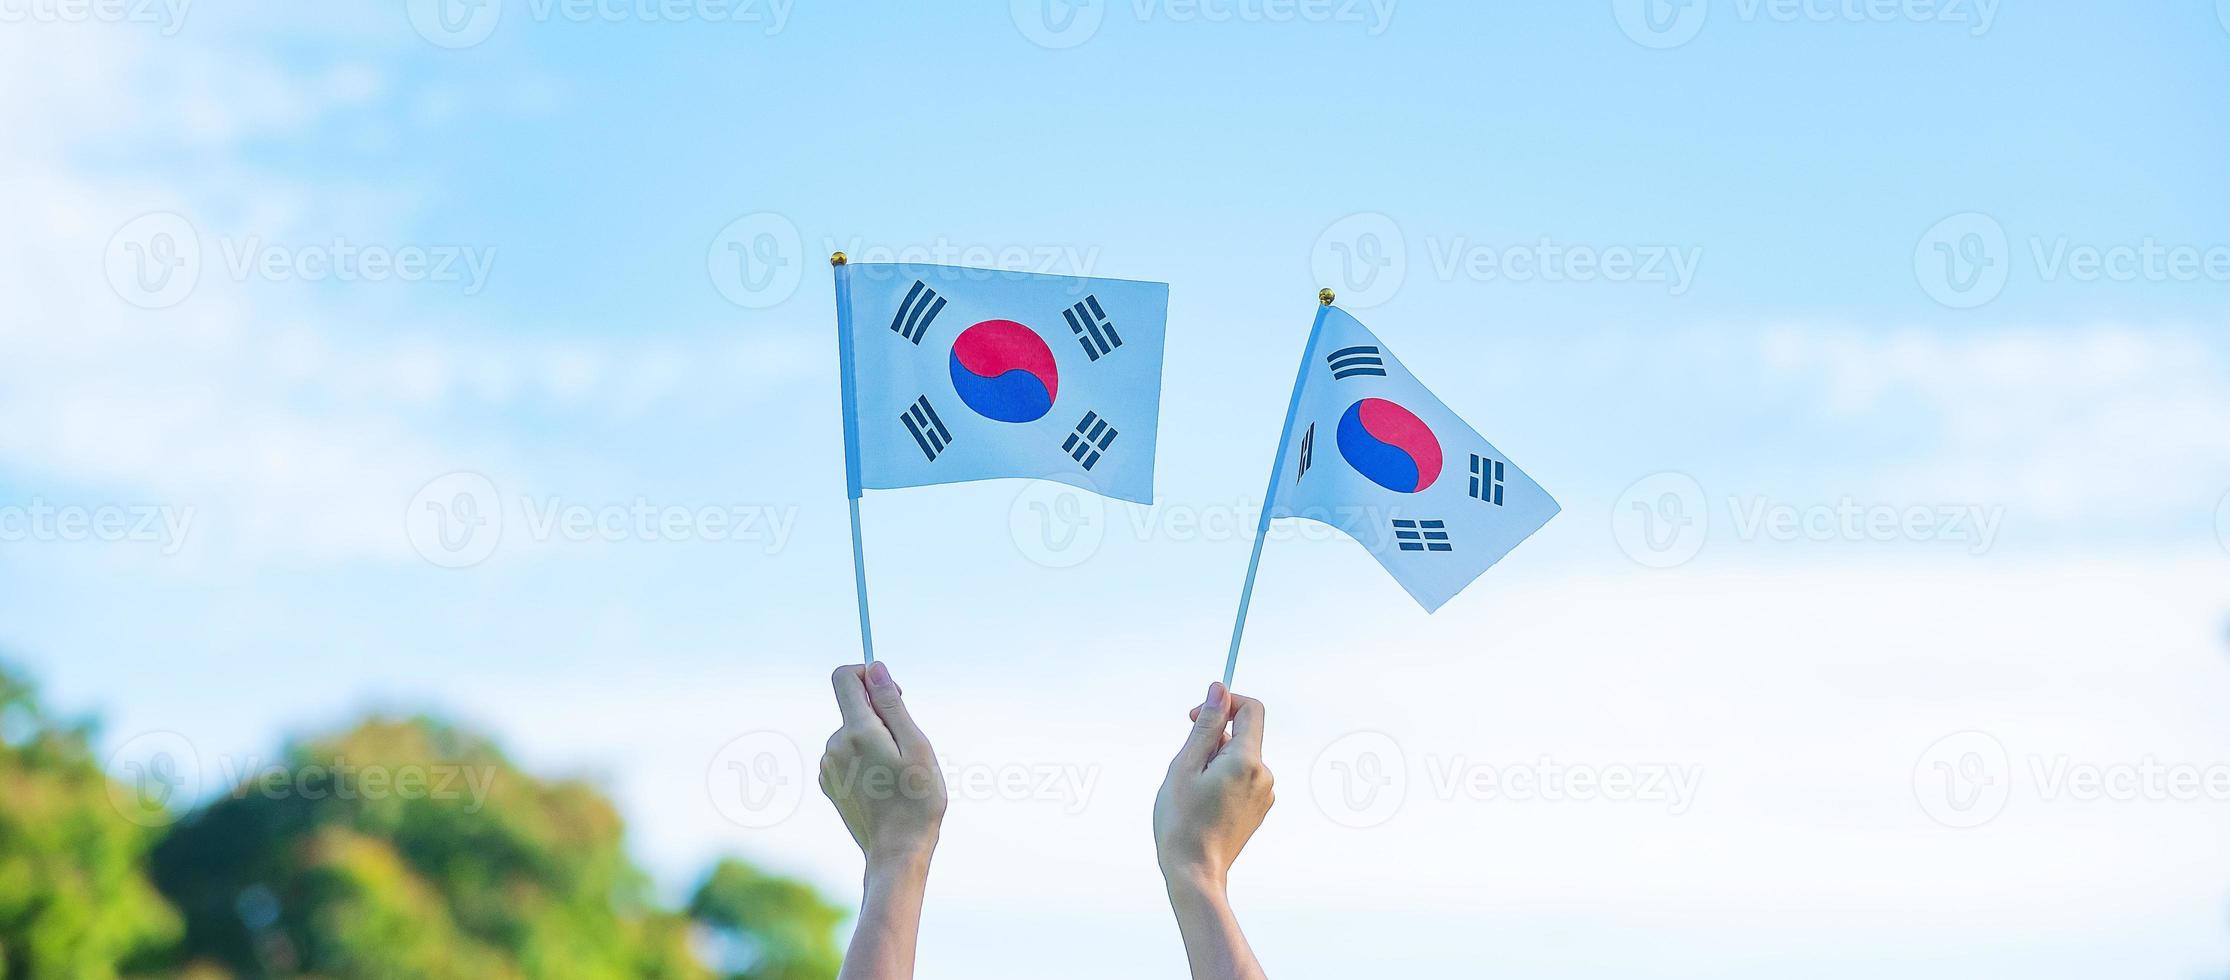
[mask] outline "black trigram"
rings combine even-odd
[[[1296,475],[1296,482],[1305,474],[1312,464],[1312,455],[1314,426],[1313,421],[1305,432],[1299,448],[1299,460]]]
[[[924,395],[902,414],[901,420],[906,429],[929,460],[933,461],[951,441],[951,435]]]
[[[1099,461],[1119,433],[1095,412],[1088,412],[1077,425],[1075,431],[1067,436],[1062,446],[1063,450],[1067,452],[1088,471]]]
[[[946,300],[918,279],[909,291],[893,318],[890,329],[911,343],[919,345],[932,322],[946,305]]]
[[[1064,311],[1064,316],[1073,333],[1090,360],[1095,361],[1121,346],[1123,342],[1095,295],[1088,295],[1085,300]]]
[[[1443,520],[1415,520],[1393,519],[1392,523],[1399,550],[1406,551],[1423,551],[1448,552],[1453,550]]]
[[[1344,348],[1333,352],[1327,356],[1327,361],[1335,379],[1343,379],[1353,376],[1383,376],[1387,374],[1380,356],[1380,349],[1374,346],[1365,345]]]
[[[1505,465],[1503,461],[1488,458],[1473,454],[1470,458],[1470,470],[1469,493],[1472,497],[1499,506],[1503,504],[1504,491]]]

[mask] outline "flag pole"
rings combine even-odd
[[[1272,518],[1274,494],[1285,465],[1289,438],[1315,343],[1326,314],[1336,297],[1332,289],[1322,288],[1318,295],[1319,307],[1301,358],[1265,494],[1239,603],[1223,676],[1223,683],[1227,691],[1231,686],[1266,535]]]
[[[857,426],[858,428],[849,278],[846,253],[838,250],[830,256],[838,322],[840,366],[840,393],[845,444],[845,457],[852,554],[863,663],[873,664],[874,657],[859,504],[861,489]]]

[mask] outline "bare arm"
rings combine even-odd
[[[869,863],[865,879],[865,892],[859,919],[843,965],[839,980],[902,980],[913,977],[920,919],[922,913],[928,868],[928,854],[916,859],[896,859]]]
[[[900,689],[883,665],[840,667],[831,678],[845,723],[830,739],[821,763],[820,785],[839,812],[865,858],[864,896],[859,918],[839,980],[909,980],[913,975],[927,876],[948,800],[942,776],[927,738],[911,718]]]
[[[1258,700],[1228,694],[1220,684],[1212,684],[1206,702],[1194,711],[1194,728],[1173,762],[1156,801],[1154,821],[1158,856],[1194,980],[1265,980],[1265,975],[1229,906],[1226,889],[1230,867],[1274,803],[1271,775],[1261,762],[1264,708]]]
[[[1197,980],[1265,980],[1266,975],[1254,955],[1228,902],[1223,882],[1172,879],[1168,881],[1169,897],[1178,922],[1192,976]]]

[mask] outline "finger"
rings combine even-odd
[[[1229,701],[1222,683],[1214,682],[1209,686],[1206,699],[1195,713],[1193,725],[1187,740],[1178,754],[1176,762],[1195,771],[1203,770],[1221,746],[1225,724],[1228,718]]]
[[[1256,760],[1261,759],[1266,709],[1262,702],[1251,697],[1232,695],[1235,707],[1231,742],[1241,754],[1248,758]]]
[[[1196,705],[1188,710],[1188,719],[1196,723],[1199,721],[1201,706]],[[1220,753],[1222,746],[1228,743],[1228,737],[1219,735],[1217,746],[1217,752]]]
[[[874,710],[891,732],[903,755],[911,757],[927,753],[930,749],[926,736],[911,717],[903,699],[903,693],[883,663],[877,662],[866,670],[866,688]]]
[[[831,676],[831,682],[845,725],[853,727],[875,724],[877,716],[871,704],[865,681],[865,668],[859,665],[846,665],[836,669]]]

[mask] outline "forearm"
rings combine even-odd
[[[930,858],[927,853],[916,856],[870,861],[867,869],[861,913],[840,974],[840,980],[909,980],[913,977],[919,928]]]
[[[1251,950],[1229,905],[1223,881],[1200,875],[1171,875],[1167,879],[1169,897],[1178,922],[1193,980],[1265,980],[1265,974]]]

